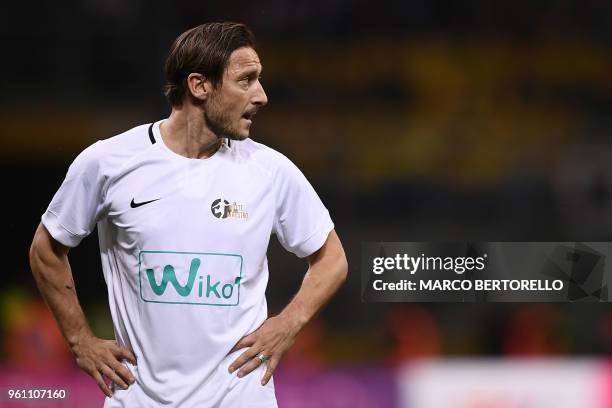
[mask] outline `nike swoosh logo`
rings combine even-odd
[[[136,208],[150,203],[156,201],[160,200],[160,198],[156,199],[137,203],[132,198],[130,205],[131,208]]]

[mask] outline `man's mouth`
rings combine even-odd
[[[247,120],[252,121],[252,117],[256,114],[256,111],[251,111],[249,112],[245,112],[242,116],[243,118]]]

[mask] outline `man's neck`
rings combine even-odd
[[[184,107],[180,108],[173,108],[169,118],[160,124],[160,131],[164,144],[174,152],[187,158],[204,159],[208,158],[215,154],[222,144],[222,139],[212,132],[205,123],[204,118],[201,112],[193,107]]]

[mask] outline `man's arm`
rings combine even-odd
[[[99,339],[92,333],[78,300],[67,254],[70,249],[53,238],[44,226],[40,224],[35,234],[30,250],[30,263],[33,275],[40,291],[56,320],[61,332],[67,341],[79,367],[88,374],[93,377],[103,392],[109,397],[113,394],[102,378],[102,373],[122,387],[127,388],[126,382],[133,383],[134,379],[128,369],[120,363],[120,359],[127,359],[136,365],[136,359],[132,352],[117,345],[116,341]]]
[[[310,266],[304,278],[300,289],[296,295],[280,314],[268,319],[254,332],[241,339],[233,348],[232,352],[242,348],[249,348],[229,366],[229,371],[233,372],[241,367],[238,376],[243,377],[258,367],[261,363],[260,359],[255,357],[260,353],[269,359],[267,363],[267,370],[261,382],[264,386],[270,379],[282,356],[292,345],[297,334],[330,299],[346,279],[348,268],[345,254],[336,232],[332,230],[323,246],[308,258]]]

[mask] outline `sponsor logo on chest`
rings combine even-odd
[[[228,306],[235,306],[239,304],[240,298],[240,287],[242,276],[242,256],[233,254],[176,252],[170,251],[142,251],[139,255],[139,275],[140,297],[144,302],[161,303]]]
[[[227,200],[222,198],[218,198],[211,203],[211,211],[214,216],[221,219],[229,218],[248,219],[249,215],[244,205],[236,203],[235,201],[231,202]]]

